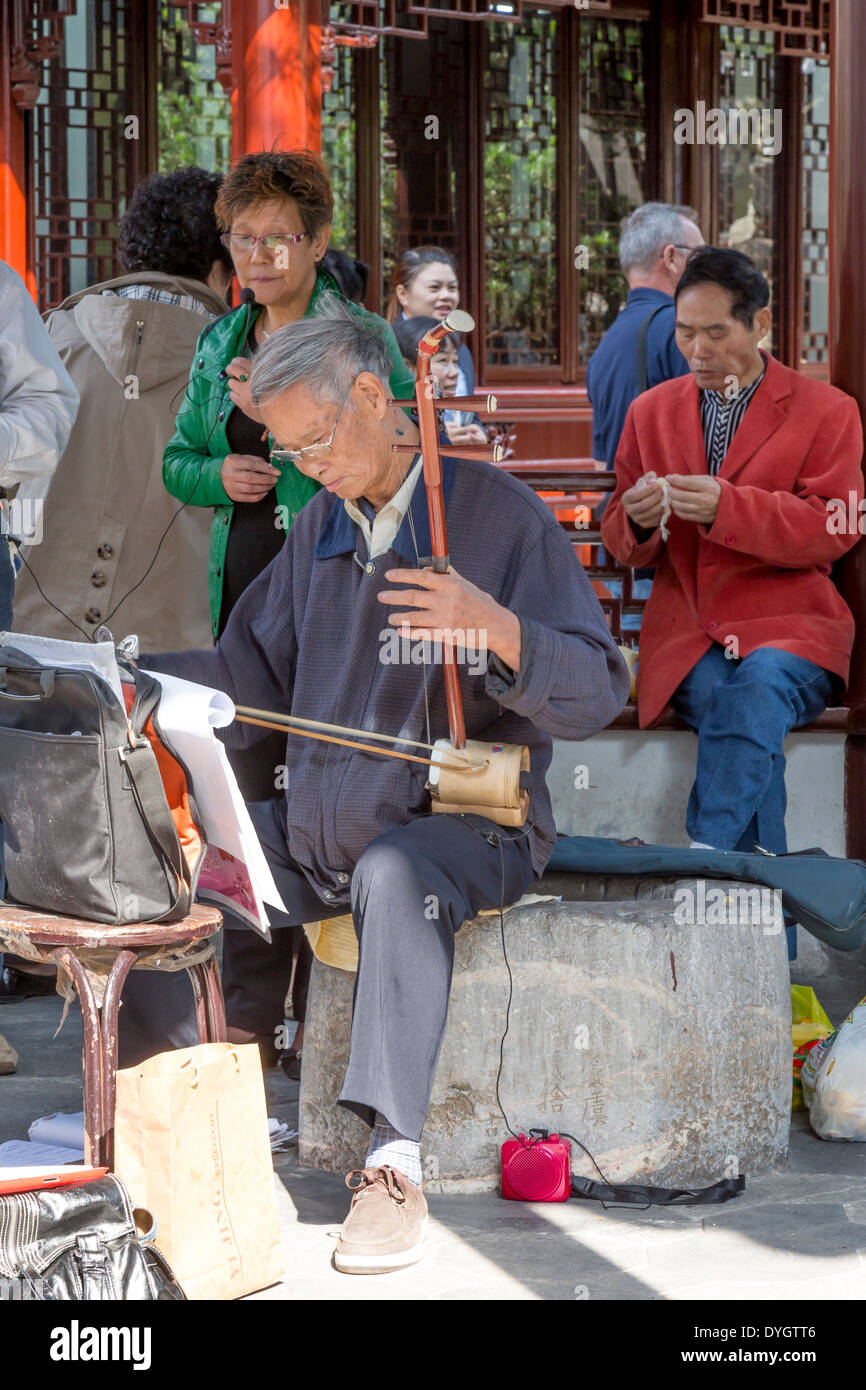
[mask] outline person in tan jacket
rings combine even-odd
[[[15,595],[14,630],[72,640],[90,639],[106,623],[117,638],[137,632],[142,651],[212,645],[207,588],[210,509],[187,507],[166,492],[162,479],[162,457],[183,398],[196,339],[209,322],[226,310],[232,262],[220,242],[213,207],[222,177],[194,167],[151,176],[138,186],[122,221],[118,255],[127,274],[74,293],[46,317],[48,331],[81,397],[76,425],[44,497],[40,543],[24,544]],[[17,496],[26,501],[23,482]]]

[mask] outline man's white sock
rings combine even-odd
[[[703,842],[699,842],[694,840],[690,844],[690,849],[700,849],[713,850],[716,848]]]
[[[422,1182],[420,1158],[420,1144],[399,1134],[380,1112],[376,1113],[365,1167],[377,1167],[390,1166],[399,1170],[415,1185],[420,1187]]]

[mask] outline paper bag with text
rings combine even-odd
[[[166,1257],[190,1300],[234,1299],[279,1282],[283,1269],[264,1087],[259,1050],[255,1044],[210,1043],[159,1054],[136,1067],[118,1071],[114,1170],[129,1190],[134,1206],[146,1207],[157,1220],[156,1246]]]

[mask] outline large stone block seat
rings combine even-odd
[[[757,925],[688,924],[675,910],[674,887],[689,886],[687,881],[559,875],[543,879],[540,890],[564,895],[568,900],[515,908],[505,915],[505,939],[515,987],[499,1094],[514,1130],[539,1126],[570,1131],[589,1147],[609,1179],[669,1186],[705,1184],[724,1176],[754,1173],[785,1157],[792,1095],[789,975],[784,932]],[[499,1148],[507,1133],[494,1095],[508,989],[498,915],[479,917],[458,932],[448,1023],[422,1146],[425,1185],[429,1191],[472,1192],[499,1188]],[[348,1054],[354,974],[315,961],[310,986],[303,1059],[299,1140],[301,1164],[344,1172],[363,1163],[369,1130],[336,1103]],[[591,1166],[575,1147],[573,1170],[590,1176]]]

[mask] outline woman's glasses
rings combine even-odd
[[[225,233],[220,236],[221,243],[232,252],[239,254],[247,254],[251,252],[258,241],[267,251],[274,252],[282,248],[300,243],[308,234],[304,233],[296,234],[269,234],[262,236],[243,235],[230,233]]]

